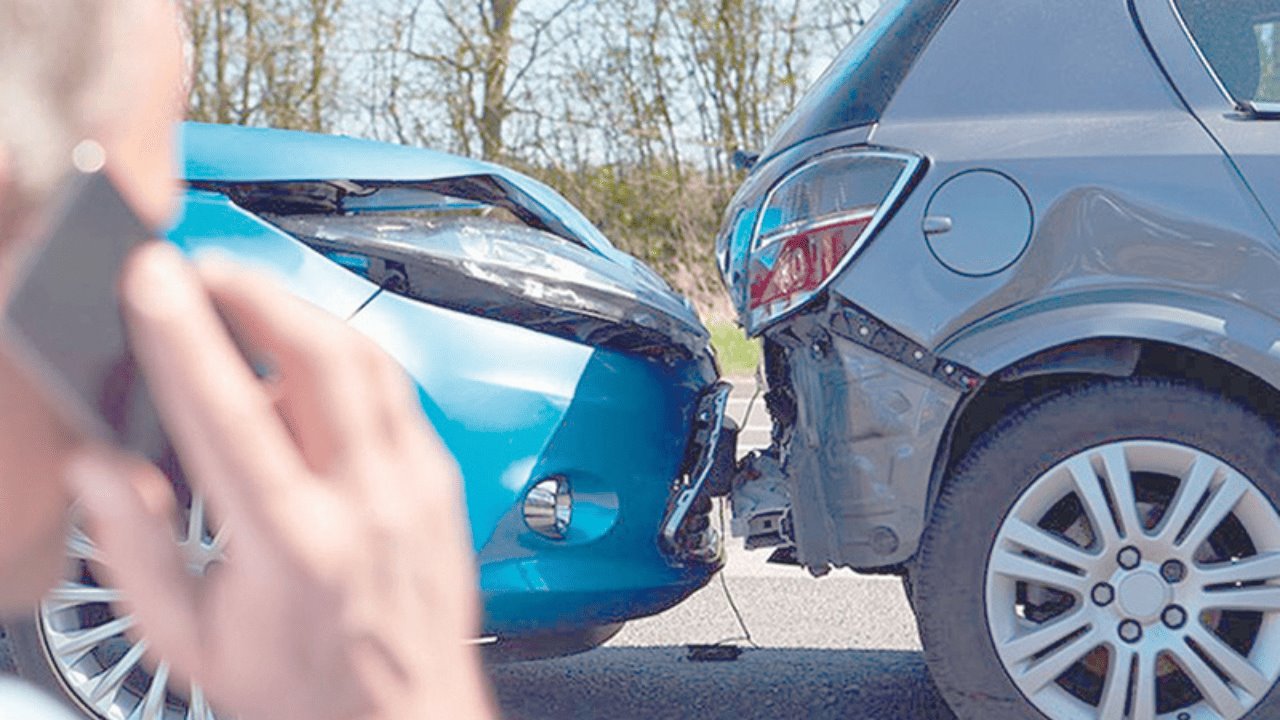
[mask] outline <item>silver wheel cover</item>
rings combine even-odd
[[[79,528],[72,528],[67,545],[72,574],[47,596],[38,609],[37,623],[49,664],[71,696],[85,709],[97,717],[112,720],[219,720],[198,686],[180,687],[171,679],[167,663],[160,662],[153,672],[142,662],[146,647],[145,640],[135,643],[123,634],[136,623],[131,616],[117,616],[109,604],[121,599],[120,591],[101,585],[94,576],[94,567],[100,567],[101,559],[92,541]],[[195,495],[186,513],[184,536],[178,544],[193,575],[203,575],[213,563],[225,560],[225,533],[212,533],[206,520],[203,497]]]
[[[1146,720],[1163,716],[1183,720],[1238,720],[1268,695],[1280,672],[1280,514],[1252,481],[1216,457],[1186,446],[1160,441],[1132,440],[1103,445],[1075,455],[1034,480],[1003,521],[988,557],[984,605],[992,641],[1006,673],[1026,698],[1052,720]]]

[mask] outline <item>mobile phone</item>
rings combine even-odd
[[[140,220],[104,172],[76,173],[65,185],[43,239],[32,246],[31,255],[25,259],[3,315],[4,349],[23,367],[65,418],[90,436],[158,460],[165,456],[169,445],[131,352],[118,294],[119,279],[128,256],[135,247],[156,237],[156,232]]]

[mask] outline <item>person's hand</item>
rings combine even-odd
[[[176,507],[170,484],[152,465],[98,448],[79,457],[68,472],[112,580],[122,590],[154,657],[169,661],[173,674],[200,683],[216,707],[248,719],[487,717],[490,706],[476,650],[467,643],[478,632],[474,569],[456,465],[428,425],[417,403],[416,391],[400,368],[368,340],[338,320],[276,288],[272,283],[222,261],[193,270],[172,247],[156,244],[138,250],[121,283],[135,353],[188,479],[229,533],[227,559],[201,578],[192,577],[175,544]],[[267,382],[255,376],[224,328],[219,311],[250,356],[268,358],[273,372]]]

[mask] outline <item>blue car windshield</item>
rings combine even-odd
[[[829,133],[878,121],[911,67],[957,0],[885,0],[883,5],[808,92],[794,111],[776,132],[761,156],[767,159],[798,143]]]

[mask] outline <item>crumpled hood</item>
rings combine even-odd
[[[293,131],[198,123],[183,123],[182,138],[185,161],[184,179],[192,183],[262,183],[336,180],[398,182],[422,182],[473,176],[490,176],[500,178],[522,190],[556,216],[587,245],[614,260],[632,258],[616,250],[592,223],[559,194],[536,180],[498,165],[430,150],[348,137]]]
[[[186,123],[183,128],[186,181],[194,186],[223,192],[250,211],[305,240],[317,238],[318,233],[305,231],[296,223],[285,222],[276,206],[288,203],[294,185],[313,183],[348,183],[371,187],[418,186],[444,189],[449,194],[492,204],[497,199],[525,208],[539,230],[556,234],[580,245],[581,252],[560,248],[561,261],[576,262],[597,284],[601,298],[626,297],[626,303],[586,300],[594,320],[607,318],[650,331],[657,329],[688,356],[697,357],[706,352],[708,335],[691,304],[644,263],[616,249],[585,216],[551,188],[502,166],[429,150],[339,136],[235,126]],[[338,200],[330,212],[336,226],[313,214],[310,223],[337,229],[348,209]],[[474,301],[443,302],[449,298],[432,296],[420,299],[466,310]],[[359,228],[346,228],[353,240],[369,245]],[[513,272],[501,285],[529,284]],[[614,293],[598,285],[602,281],[613,285]],[[493,308],[486,303],[484,315],[494,316]],[[371,208],[363,200],[359,210],[367,213]],[[474,287],[469,287],[470,297],[478,297]],[[586,340],[582,333],[575,331],[575,339]],[[417,250],[430,254],[429,246]],[[539,235],[528,233],[531,242]],[[325,237],[330,242],[341,238]]]

